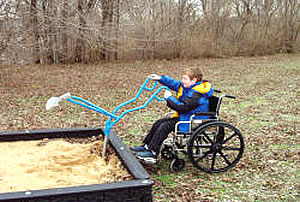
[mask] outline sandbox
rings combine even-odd
[[[0,133],[0,145],[1,151],[0,164],[0,201],[20,201],[24,202],[41,201],[146,201],[152,201],[152,186],[153,182],[149,179],[149,175],[113,131],[109,134],[110,153],[106,162],[99,153],[101,141],[95,138],[103,135],[103,130],[95,128],[83,128],[81,129],[67,129],[41,130],[17,132],[10,132]],[[79,141],[88,139],[93,140],[83,143]],[[12,169],[4,169],[5,165]],[[25,157],[21,154],[28,153]],[[25,152],[25,149],[30,150]]]

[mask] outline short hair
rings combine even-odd
[[[185,68],[182,73],[184,76],[184,74],[189,76],[190,78],[191,79],[197,78],[195,79],[197,79],[197,83],[198,82],[202,81],[203,77],[203,72],[201,68],[199,67],[187,67],[189,68]]]

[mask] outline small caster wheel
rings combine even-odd
[[[181,171],[185,168],[185,161],[183,159],[179,158],[174,158],[171,162],[169,168],[172,173],[175,173]]]
[[[165,145],[161,151],[161,157],[166,160],[170,160],[174,158],[173,150],[172,147],[167,145],[166,147]]]

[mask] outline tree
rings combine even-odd
[[[279,52],[294,52],[300,49],[299,35],[300,27],[300,0],[149,0],[77,0],[73,1],[61,0],[0,0],[0,58],[7,63],[35,63],[84,62],[91,62],[97,60],[147,59],[207,57],[224,57],[240,55],[256,55],[271,54]]]
[[[37,12],[37,0],[31,0],[30,12],[31,14],[31,20],[32,30],[34,38],[34,52],[33,50],[34,63],[40,63],[40,59],[39,54],[40,56],[39,45],[39,39],[38,26],[38,22],[37,17],[38,19]]]
[[[62,45],[62,51],[61,56],[60,58],[62,62],[67,62],[68,55],[68,34],[66,30],[67,30],[67,21],[69,20],[68,17],[68,9],[69,7],[68,0],[63,0],[63,2],[61,14],[61,25],[62,31],[61,29]]]

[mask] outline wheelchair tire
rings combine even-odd
[[[188,155],[190,159],[194,166],[203,171],[209,173],[214,173],[223,172],[235,166],[239,161],[242,157],[244,150],[244,142],[243,137],[240,131],[235,127],[227,123],[219,121],[215,121],[206,123],[198,128],[194,131],[190,140],[188,144]]]
[[[161,151],[161,157],[166,160],[170,160],[174,158],[175,155],[173,154],[173,150],[172,146],[166,145],[164,145]]]
[[[172,173],[176,173],[183,170],[185,167],[185,163],[184,159],[178,158],[174,158],[171,162],[169,168]]]

